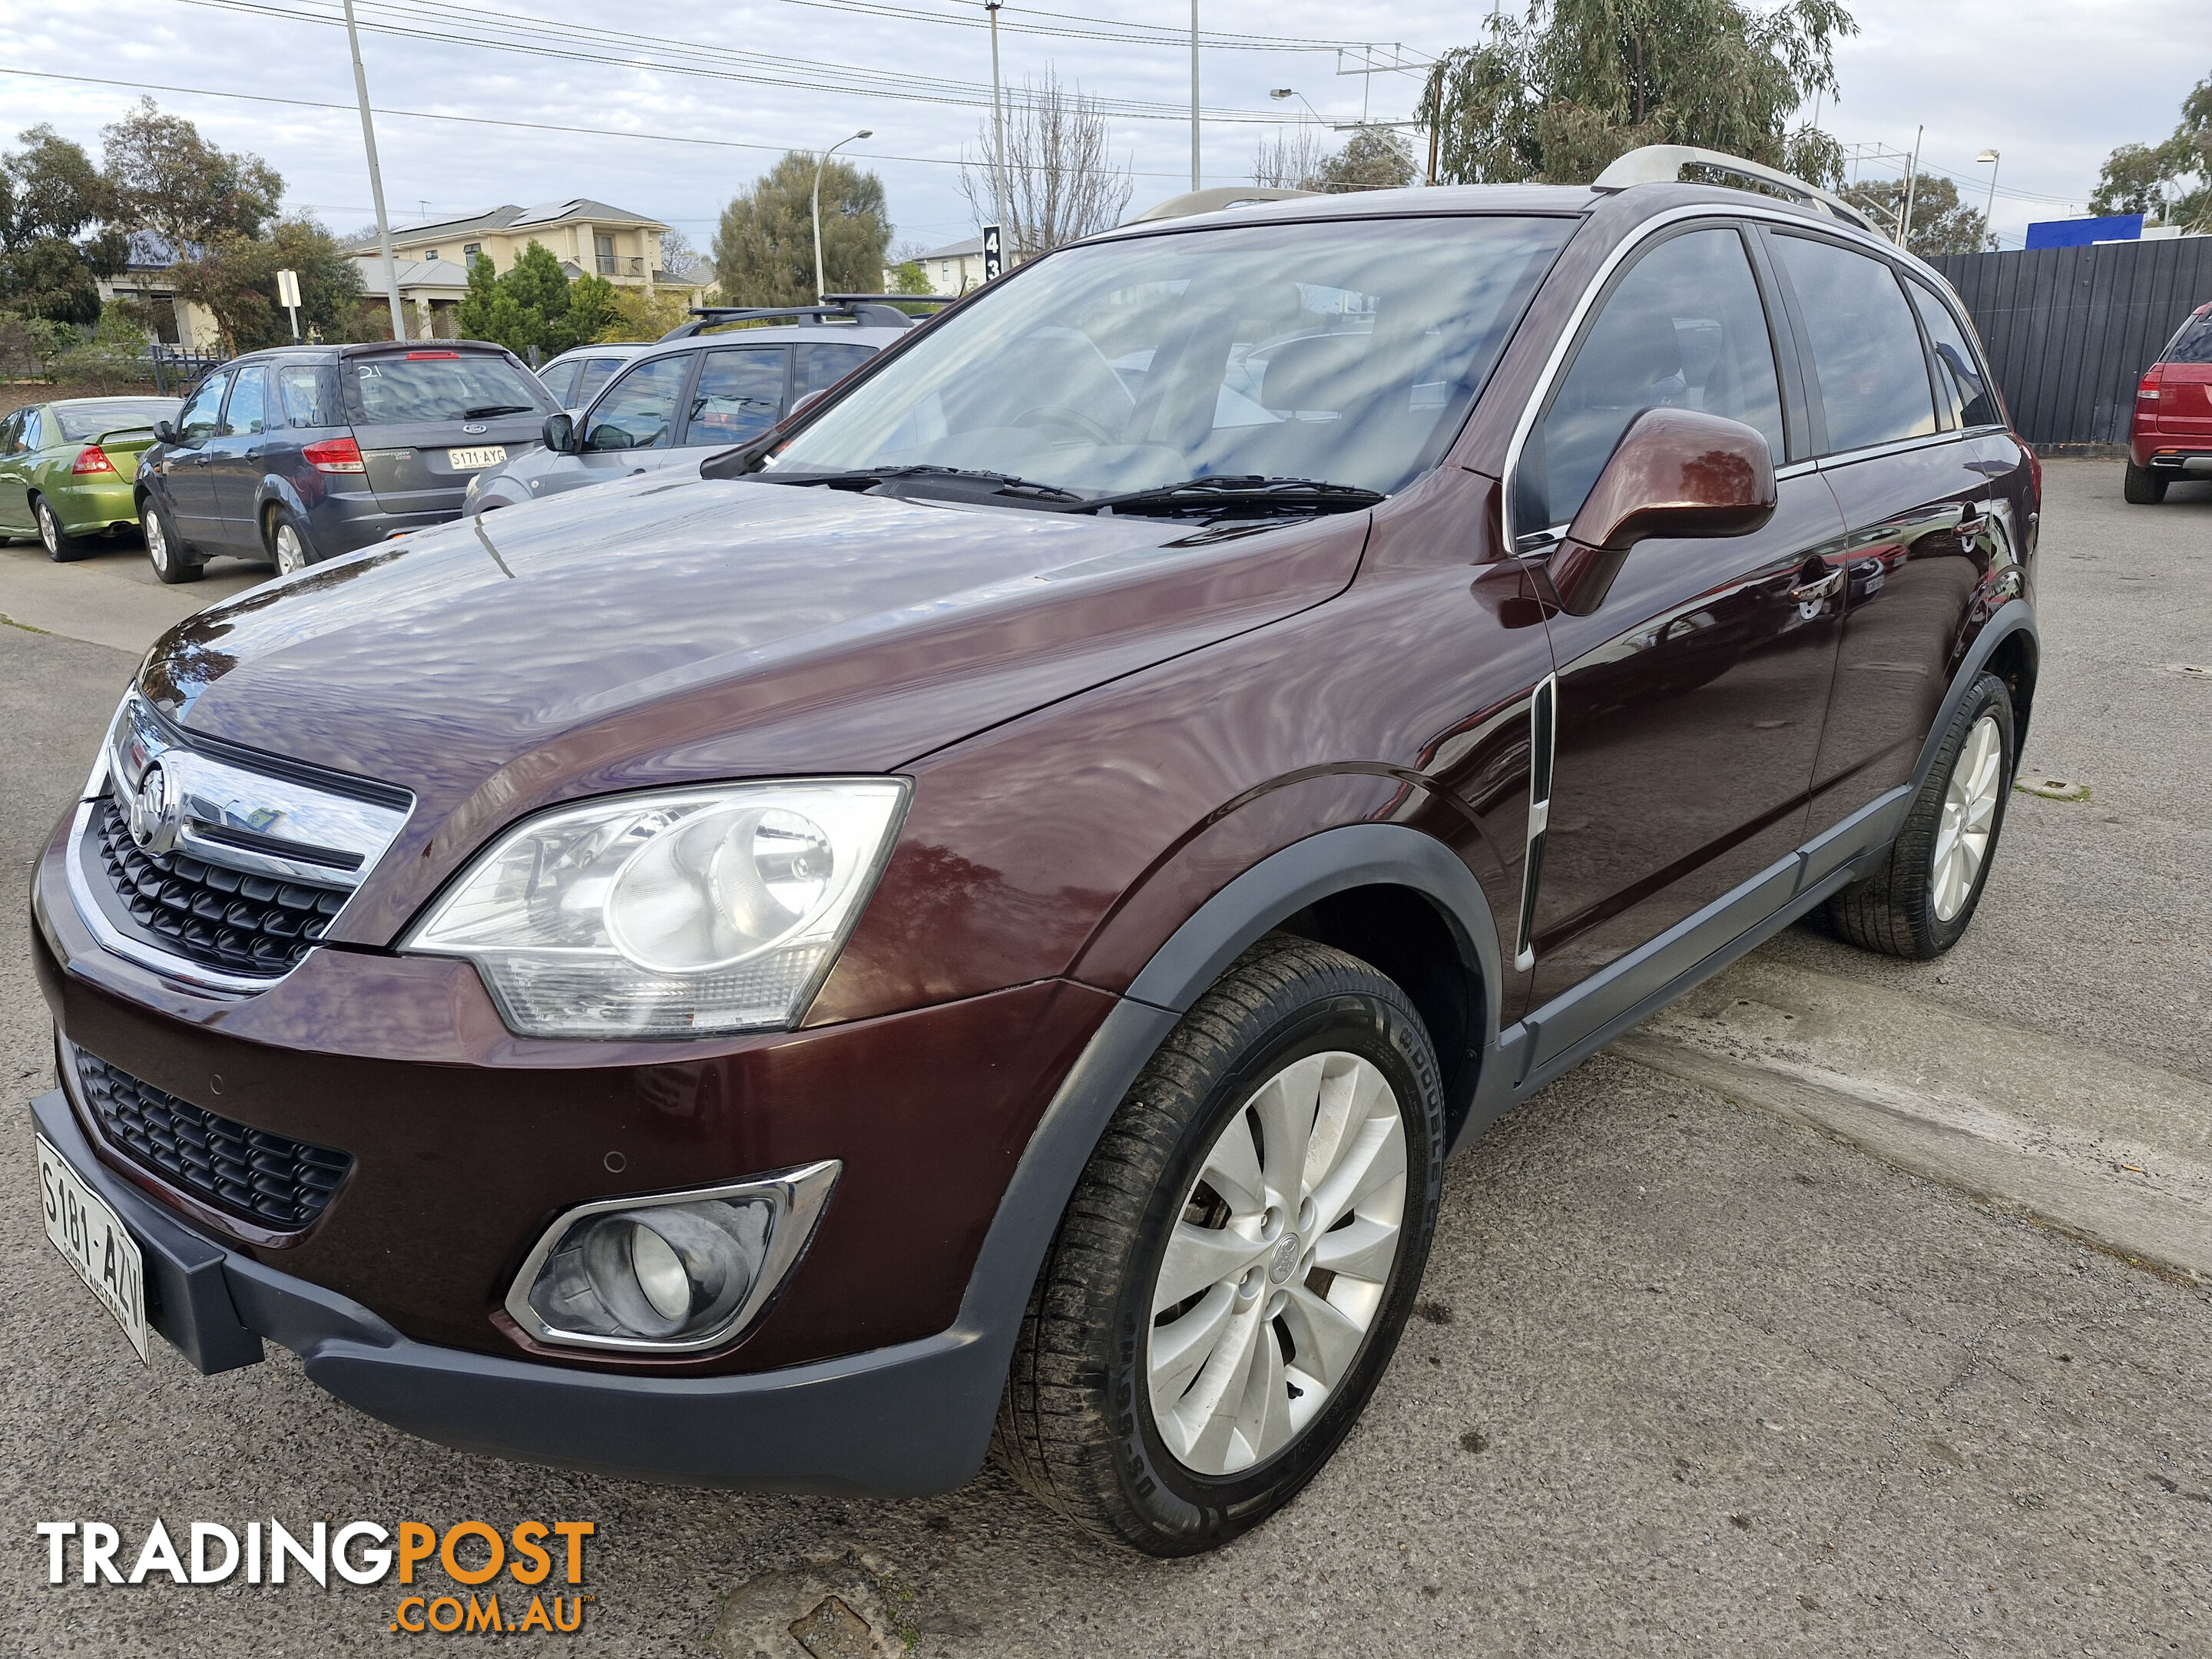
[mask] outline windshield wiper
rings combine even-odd
[[[1055,510],[1073,513],[1166,511],[1201,513],[1213,516],[1262,516],[1290,511],[1313,514],[1358,510],[1385,501],[1383,494],[1361,487],[1310,479],[1245,476],[1216,476],[1188,479],[1176,483],[1085,500]]]
[[[805,473],[763,470],[745,475],[751,481],[801,486],[816,486],[854,491],[872,491],[880,485],[911,479],[925,479],[948,486],[954,499],[1006,496],[1024,500],[1081,504],[1082,499],[1076,492],[1003,473],[925,464],[916,464],[842,471]]]
[[[465,409],[459,414],[462,419],[476,419],[508,414],[533,412],[533,406],[508,404],[481,406]]]

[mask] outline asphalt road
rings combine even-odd
[[[614,1655],[1069,1654],[2212,1655],[2212,1297],[1698,1085],[1607,1054],[1590,1061],[1502,1123],[1452,1168],[1424,1307],[1363,1423],[1307,1495],[1260,1532],[1212,1559],[1162,1565],[1091,1546],[988,1472],[961,1493],[898,1504],[722,1494],[612,1483],[452,1454],[391,1431],[318,1393],[289,1358],[204,1380],[160,1346],[144,1368],[47,1246],[33,1214],[27,1133],[0,1140],[0,1652],[327,1656],[384,1644],[398,1588],[47,1584],[38,1520],[106,1519],[124,1532],[126,1564],[152,1518],[226,1522],[592,1519],[587,1620],[573,1637],[447,1638],[449,1644]],[[2071,1092],[2102,1053],[2187,1093],[2212,1082],[2212,684],[2171,665],[2212,665],[2212,485],[2175,489],[2162,509],[2124,507],[2112,465],[2051,465],[2041,578],[2047,656],[2027,766],[2091,786],[2081,803],[2018,795],[1977,927],[1948,958],[1921,966],[1860,956],[1807,925],[1748,958],[1747,971],[1813,985],[1843,1010],[1921,1006],[1983,1042],[2063,1043]],[[0,842],[10,895],[86,761],[134,654],[0,625]],[[0,912],[0,1075],[21,1099],[47,1085],[47,1021],[24,963],[23,915],[13,899]],[[787,1633],[834,1593],[877,1633],[827,1615]],[[15,549],[0,550],[0,613],[16,610]],[[90,583],[126,580],[98,561],[70,572]]]

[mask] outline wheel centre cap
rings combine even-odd
[[[1287,1281],[1295,1267],[1300,1254],[1300,1238],[1296,1232],[1285,1232],[1279,1240],[1269,1259],[1268,1277],[1270,1283],[1279,1285]]]

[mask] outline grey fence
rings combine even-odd
[[[2191,311],[2212,299],[2212,236],[2081,246],[1946,256],[1929,261],[1956,289],[1973,317],[2017,429],[2033,444],[2125,442],[2139,377]]]

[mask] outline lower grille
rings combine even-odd
[[[354,1165],[351,1155],[252,1128],[192,1105],[79,1049],[75,1057],[85,1100],[106,1133],[110,1146],[222,1212],[281,1231],[296,1231],[315,1219]]]
[[[349,891],[275,879],[213,866],[179,853],[150,854],[135,844],[123,811],[110,793],[94,805],[93,833],[100,860],[121,901],[149,941],[205,966],[240,974],[278,976],[299,963],[349,896]]]

